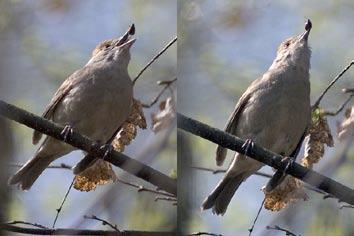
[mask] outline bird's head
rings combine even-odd
[[[135,34],[135,27],[133,23],[129,28],[127,32],[121,37],[114,39],[106,40],[97,45],[95,49],[93,50],[91,58],[87,64],[100,62],[117,64],[121,67],[127,67],[130,60],[130,49],[136,40],[136,39],[131,37]]]
[[[281,43],[278,49],[276,58],[273,63],[273,66],[282,65],[295,65],[308,70],[310,66],[310,62],[311,50],[308,44],[308,39],[312,26],[311,20],[307,20],[305,27],[305,32],[297,36],[292,37],[288,39]]]

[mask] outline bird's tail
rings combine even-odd
[[[12,185],[14,184],[18,184],[21,188],[23,190],[28,190],[33,184],[40,175],[49,165],[49,164],[57,158],[57,155],[47,155],[43,154],[39,151],[40,152],[37,152],[35,156],[31,159],[19,170],[9,179],[8,183]]]
[[[228,206],[234,194],[242,182],[249,177],[252,173],[253,172],[245,171],[247,172],[242,172],[236,175],[231,176],[227,174],[225,176],[219,183],[209,196],[205,199],[202,205],[202,209],[204,210],[212,208],[213,213],[218,215],[222,215],[225,213]]]

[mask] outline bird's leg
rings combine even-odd
[[[289,168],[292,166],[295,161],[295,159],[291,157],[283,157],[281,161],[282,162],[286,162],[286,165],[283,171],[283,173],[287,173]]]
[[[246,139],[244,144],[242,146],[243,151],[244,149],[244,154],[247,156],[251,153],[254,146],[254,143],[252,139]]]
[[[64,141],[66,142],[69,137],[73,134],[73,127],[70,125],[65,125],[64,129],[62,130],[61,135]]]
[[[114,149],[112,145],[109,143],[106,144],[101,146],[100,149],[105,151],[105,152],[102,158],[104,160],[111,154]]]

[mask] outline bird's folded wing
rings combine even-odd
[[[251,93],[247,93],[248,89],[241,97],[239,100],[230,116],[224,129],[226,133],[235,134],[236,129],[239,118],[242,114],[243,110],[247,104],[250,97],[251,97]],[[219,145],[216,150],[216,162],[218,166],[222,165],[226,157],[227,153],[227,149]]]
[[[89,68],[85,67],[75,72],[69,77],[65,80],[56,92],[48,105],[42,115],[42,117],[48,119],[52,119],[52,117],[57,107],[57,106],[73,87],[83,79],[87,74]],[[41,138],[43,134],[35,130],[32,137],[32,142],[33,144],[37,144]]]

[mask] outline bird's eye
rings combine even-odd
[[[290,43],[291,42],[287,42],[284,44],[285,48],[289,47]]]

